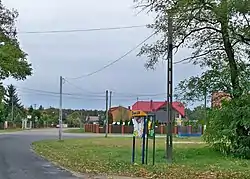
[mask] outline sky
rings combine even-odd
[[[16,9],[19,13],[16,25],[19,33],[18,36],[21,47],[28,55],[28,60],[32,63],[33,71],[33,75],[24,81],[6,80],[4,84],[12,84],[17,87],[20,98],[25,106],[36,105],[59,107],[59,77],[63,75],[63,92],[68,94],[63,95],[63,108],[94,109],[105,109],[105,90],[112,91],[112,106],[122,105],[126,107],[134,104],[138,98],[140,100],[165,100],[166,84],[166,79],[165,64],[162,60],[158,63],[155,70],[148,70],[144,67],[147,57],[138,57],[139,48],[118,62],[103,70],[88,77],[77,79],[71,79],[73,78],[86,75],[99,69],[117,59],[136,46],[153,33],[152,30],[143,27],[139,28],[102,31],[62,33],[33,34],[24,32],[36,31],[63,30],[101,28],[140,25],[145,25],[153,22],[153,14],[139,13],[134,7],[133,0],[73,0],[69,1],[63,0],[3,0],[2,2],[6,7]],[[174,85],[177,85],[179,81],[200,73],[200,68],[190,64],[179,64],[174,66]],[[181,49],[174,57],[174,61],[178,61],[188,56],[190,52],[186,49]],[[152,38],[146,42],[150,43],[156,39]]]

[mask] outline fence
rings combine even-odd
[[[203,128],[204,127],[200,126],[198,128],[194,126],[174,126],[172,133],[181,136],[199,136],[203,134]],[[125,125],[115,125],[109,124],[108,131],[108,133],[119,134],[132,134],[133,130],[133,126]],[[101,126],[98,124],[85,124],[85,132],[98,133],[105,133],[105,127]],[[161,126],[156,126],[155,133],[158,134],[166,134],[167,132],[166,125],[159,125]]]

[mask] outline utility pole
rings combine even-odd
[[[106,90],[106,113],[105,126],[106,130],[105,128],[105,136],[107,139],[108,133],[108,90]]]
[[[112,103],[111,99],[112,97],[112,91],[110,91],[109,102],[109,109],[111,109]]]
[[[59,140],[62,140],[62,92],[63,78],[64,77],[60,76],[60,100],[59,115]]]
[[[168,13],[168,49],[167,68],[166,67],[167,76],[166,74],[167,80],[167,103],[166,107],[167,113],[167,119],[168,119],[167,123],[167,127],[166,146],[166,156],[168,163],[172,164],[173,154],[173,138],[172,134],[173,128],[173,122],[172,107],[172,103],[173,83],[173,23],[172,14],[170,13]]]

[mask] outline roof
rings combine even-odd
[[[151,101],[137,101],[134,105],[133,103],[132,110],[141,110],[145,112],[157,111],[158,110],[166,105],[168,103],[165,101],[152,101],[152,104]],[[185,116],[185,109],[184,105],[180,102],[173,102],[172,104],[173,108],[183,116]]]
[[[87,122],[95,122],[99,121],[99,117],[97,116],[87,116],[86,119]]]
[[[229,100],[231,99],[231,95],[229,93],[221,92],[214,92],[212,95],[211,106],[214,107],[221,107],[222,101],[225,100]]]
[[[131,110],[127,108],[122,106],[118,106],[116,107],[111,107],[109,111],[110,112],[112,112],[120,108],[126,109],[127,110]]]

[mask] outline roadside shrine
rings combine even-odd
[[[146,114],[145,112],[138,110],[134,111],[132,111],[132,120],[134,128],[133,129],[133,134],[132,153],[132,162],[134,165],[135,159],[136,138],[142,138],[142,157],[141,155],[142,164],[147,164],[148,162],[148,145],[149,139],[150,137],[153,141],[153,165],[155,164],[155,120],[156,122],[155,115],[153,114]]]

